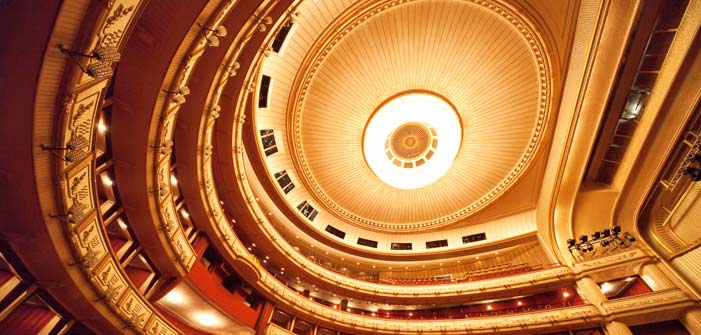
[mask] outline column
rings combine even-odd
[[[640,272],[640,276],[645,282],[653,291],[657,291],[666,289],[675,288],[677,287],[669,278],[664,272],[664,270],[659,263],[649,263],[641,266]]]
[[[618,321],[612,321],[604,323],[604,327],[605,333],[608,335],[634,335],[626,324],[622,322]]]
[[[680,320],[685,327],[686,327],[690,334],[701,334],[701,308],[695,307],[696,308],[691,308],[685,311],[681,315]]]
[[[272,315],[275,309],[275,305],[269,301],[265,301],[261,311],[259,315],[255,325],[256,335],[263,335],[266,331],[272,317]]]
[[[590,277],[586,276],[581,278],[576,282],[577,290],[580,296],[586,301],[590,303],[596,307],[600,311],[602,315],[605,314],[601,304],[608,300],[605,295],[601,292],[599,285]]]

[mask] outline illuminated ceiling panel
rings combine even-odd
[[[335,35],[328,35],[309,51],[310,63],[298,73],[287,117],[291,154],[305,187],[322,207],[337,218],[360,227],[375,230],[413,231],[435,228],[456,222],[479,211],[503,194],[527,169],[540,144],[550,110],[550,70],[540,38],[518,14],[498,5],[446,0],[442,1],[415,1],[399,4],[381,2],[369,4],[356,14],[333,23],[330,31],[336,31]],[[459,149],[445,174],[431,182],[404,187],[377,176],[375,169],[368,165],[363,148],[363,137],[369,122],[379,106],[400,94],[413,91],[430,91],[450,102],[457,114],[453,126],[460,125]],[[345,24],[346,29],[336,29]]]

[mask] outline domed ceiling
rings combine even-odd
[[[293,163],[306,189],[319,204],[338,219],[365,229],[388,231],[414,231],[435,228],[455,222],[477,212],[502,194],[527,170],[539,146],[550,111],[551,82],[548,61],[539,37],[528,23],[511,9],[496,2],[446,0],[372,2],[342,15],[331,24],[309,51],[293,85],[287,110],[287,136]],[[397,97],[418,92],[438,98],[452,107],[453,118],[437,118],[439,106],[425,105],[412,113],[410,104],[399,108],[387,122],[393,123],[377,140],[368,140],[369,125],[383,107]],[[378,174],[373,162],[397,166],[396,175],[407,171],[408,181],[424,178],[430,169],[419,170],[433,163],[432,150],[438,154],[450,150],[451,145],[455,150],[441,174],[423,185],[394,183]],[[404,157],[411,164],[398,163],[402,148],[392,136],[403,132]],[[434,141],[422,142],[432,128]],[[450,127],[457,128],[457,135],[448,135]],[[373,148],[386,155],[370,155]],[[412,130],[428,129],[428,133],[416,132]],[[426,147],[411,149],[423,142]]]

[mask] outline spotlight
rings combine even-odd
[[[701,181],[701,168],[689,167],[685,170],[685,174],[689,176],[692,181],[696,182]]]
[[[573,239],[568,239],[567,242],[568,248],[571,249],[575,247],[576,243],[577,242]]]
[[[624,240],[629,243],[632,243],[636,241],[636,238],[629,233],[627,231],[623,236]]]
[[[601,231],[596,231],[591,234],[591,240],[589,239],[589,235],[579,235],[579,244],[576,240],[571,238],[567,240],[567,246],[572,256],[582,259],[585,258],[586,254],[594,255],[595,247],[598,244],[601,248],[605,248],[601,254],[617,249],[619,247],[628,248],[637,240],[634,236],[627,232],[623,233],[622,237],[618,237],[621,232],[621,226],[616,225],[609,229],[605,229]],[[613,245],[613,249],[610,247]]]
[[[580,244],[578,247],[579,251],[582,253],[587,253],[589,250],[587,245],[585,244]]]

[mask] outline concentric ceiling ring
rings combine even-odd
[[[549,63],[541,40],[527,21],[516,12],[497,1],[439,0],[396,1],[369,2],[353,15],[347,15],[330,25],[326,34],[311,48],[291,90],[287,130],[292,160],[305,188],[325,209],[341,220],[367,229],[399,231],[416,231],[444,226],[473,214],[495,200],[518,179],[529,166],[539,146],[551,107]],[[410,90],[427,90],[436,92],[454,104],[464,125],[460,149],[445,176],[417,191],[399,189],[382,182],[366,164],[361,145],[364,129],[374,109],[389,97]]]

